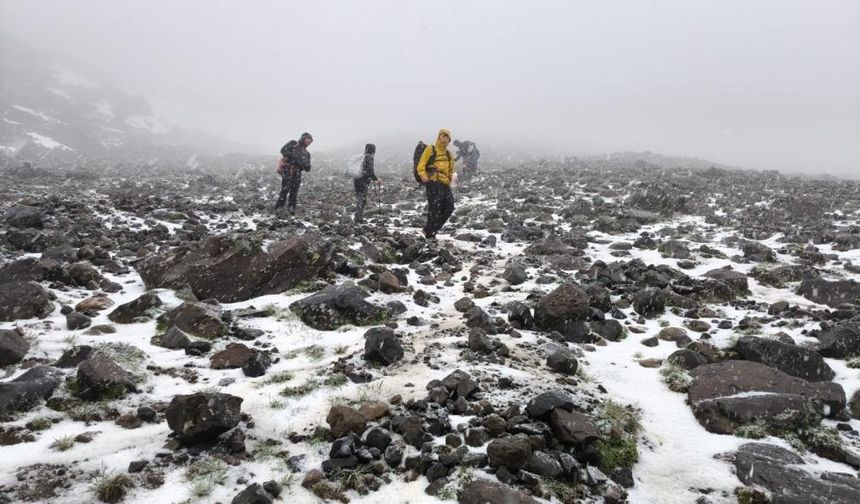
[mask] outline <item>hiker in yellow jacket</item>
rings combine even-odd
[[[436,234],[445,224],[453,212],[454,208],[454,199],[450,187],[455,171],[454,158],[447,147],[451,140],[451,132],[446,129],[441,129],[438,134],[435,145],[427,145],[417,165],[417,171],[420,178],[425,187],[428,204],[427,222],[422,231],[425,237],[429,239],[435,238]]]

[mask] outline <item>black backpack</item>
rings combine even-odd
[[[416,146],[413,157],[413,174],[417,183],[423,185],[423,183],[417,169],[418,166],[423,153],[427,146],[423,141],[420,141]],[[431,146],[432,151],[427,163],[428,170],[431,165],[435,162],[436,154],[435,146]]]

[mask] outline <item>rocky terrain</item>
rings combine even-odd
[[[16,169],[1,175],[0,281],[0,502],[254,503],[288,502],[631,503],[860,503],[860,185],[853,182],[803,180],[770,173],[666,167],[619,157],[597,160],[488,165],[478,179],[456,190],[457,210],[437,241],[419,239],[425,201],[407,169],[385,175],[384,191],[371,195],[365,226],[350,222],[351,182],[322,169],[306,176],[296,219],[277,220],[270,211],[278,181],[272,167],[105,178]]]

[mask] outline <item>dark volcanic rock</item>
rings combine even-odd
[[[214,339],[229,335],[229,329],[222,319],[221,310],[218,306],[196,302],[185,302],[172,310],[162,315],[167,327],[174,326],[189,334],[206,339]]]
[[[402,359],[404,355],[404,351],[399,339],[392,329],[384,327],[376,327],[370,329],[364,334],[365,342],[364,358],[368,361],[385,365],[390,365]]]
[[[0,366],[6,366],[20,362],[23,359],[30,347],[29,343],[18,331],[6,329],[0,329]]]
[[[484,479],[477,479],[465,485],[458,495],[458,504],[486,504],[490,503],[495,504],[538,504],[537,500],[522,492],[500,483],[494,482]]]
[[[77,345],[65,351],[57,361],[53,365],[58,368],[76,368],[81,363],[95,356],[96,350],[92,346],[84,345]]]
[[[650,318],[660,315],[664,312],[666,304],[666,297],[662,290],[655,288],[646,288],[636,294],[633,301],[633,305],[636,312],[643,316]]]
[[[273,504],[273,499],[260,483],[253,483],[244,489],[231,500],[231,504]]]
[[[178,289],[188,285],[198,299],[216,299],[222,302],[236,302],[263,295],[283,292],[314,276],[326,261],[328,254],[321,251],[311,254],[308,243],[298,236],[270,244],[266,252],[246,237],[231,238],[220,234],[200,243],[183,245],[166,253],[150,256],[136,267],[148,289],[162,287]]]
[[[86,328],[90,326],[92,322],[90,318],[83,314],[76,311],[73,311],[66,315],[66,322],[68,330],[77,330]]]
[[[63,372],[55,368],[43,366],[36,366],[11,381],[0,382],[0,412],[24,411],[33,407],[43,400],[51,396],[63,377]]]
[[[830,382],[811,382],[788,375],[776,369],[754,362],[732,360],[698,367],[689,372],[693,378],[688,390],[688,399],[692,407],[702,401],[730,397],[749,392],[788,394],[798,395],[828,410],[831,415],[842,411],[846,403],[845,393],[840,385]],[[766,395],[753,395],[748,397],[755,399]]]
[[[842,325],[838,325],[820,333],[818,336],[819,342],[818,349],[818,353],[824,357],[845,358],[860,356],[860,328],[855,324],[847,323]]]
[[[805,463],[801,457],[782,447],[761,443],[748,443],[740,447],[735,457],[735,466],[738,477],[745,485],[763,487],[774,494],[774,502],[790,504],[853,504],[860,501],[860,487],[854,478],[843,480],[830,473],[823,473],[820,478],[812,472],[804,469]]]
[[[554,409],[559,408],[572,411],[575,403],[572,398],[566,393],[560,390],[543,393],[530,400],[526,409],[529,417],[540,419],[546,419]]]
[[[252,350],[245,345],[240,343],[229,343],[222,351],[218,352],[210,357],[210,367],[214,369],[233,369],[242,367],[251,359]]]
[[[98,400],[106,395],[117,396],[135,388],[127,372],[106,356],[97,355],[79,364],[77,374],[78,394],[83,400]]]
[[[734,434],[739,427],[761,420],[778,420],[781,427],[797,429],[809,428],[810,423],[816,423],[818,418],[818,409],[814,403],[797,394],[770,393],[760,395],[724,397],[700,401],[693,405],[693,412],[699,422],[710,432],[722,434]]]
[[[169,427],[175,433],[180,441],[187,444],[193,444],[210,440],[238,425],[240,418],[242,398],[222,393],[207,393],[199,392],[191,395],[178,395],[174,397],[165,412],[165,417]]]
[[[489,460],[489,464],[493,467],[498,467],[502,466],[514,470],[523,468],[528,462],[532,454],[532,448],[530,442],[529,437],[523,434],[518,434],[511,436],[492,440],[487,447],[487,453]]]
[[[19,205],[8,208],[5,213],[5,218],[6,224],[12,227],[25,228],[43,228],[42,212],[41,209],[31,206]]]
[[[33,282],[24,282],[14,281],[0,284],[0,321],[11,321],[36,317],[43,318],[50,314],[54,307],[50,293],[37,283]]]
[[[749,293],[748,284],[748,278],[744,273],[734,270],[729,265],[728,267],[711,270],[704,274],[705,277],[725,283],[731,288],[739,294],[744,294]]]
[[[549,356],[546,363],[548,367],[559,373],[569,375],[575,375],[578,365],[578,363],[573,352],[568,349],[558,349]]]
[[[502,277],[512,285],[517,285],[521,284],[527,280],[527,276],[525,268],[521,265],[516,263],[508,263],[502,275]]]
[[[557,331],[564,332],[564,325],[569,322],[585,320],[589,312],[589,296],[583,289],[573,283],[566,283],[561,285],[538,302],[534,311],[534,321],[536,326],[545,331]]]
[[[776,340],[747,336],[739,339],[735,346],[735,350],[743,359],[761,363],[779,370],[787,374],[811,381],[830,381],[835,377],[835,373],[819,354],[810,350],[795,345],[783,343]]]
[[[343,325],[349,324],[360,325],[368,325],[380,323],[390,315],[390,311],[386,308],[377,306],[365,300],[368,295],[363,289],[351,284],[344,284],[336,286],[329,286],[319,292],[291,304],[290,309],[299,316],[304,323],[316,329],[323,330],[333,330]]]
[[[338,438],[353,432],[359,435],[365,430],[367,419],[360,411],[345,405],[337,405],[332,407],[325,420],[329,425],[333,436]]]
[[[169,349],[184,349],[189,345],[190,341],[189,337],[181,330],[174,326],[168,329],[165,333],[158,335],[153,338],[153,344]]]
[[[819,278],[807,278],[802,281],[797,293],[812,301],[835,308],[843,304],[860,304],[860,282],[853,280],[847,280],[829,281]]]
[[[108,314],[108,319],[116,323],[129,324],[139,321],[143,321],[149,318],[148,313],[149,311],[162,305],[162,303],[158,295],[152,292],[147,292],[131,302],[125,303],[115,308],[112,312]]]
[[[600,438],[600,435],[596,428],[586,416],[576,411],[568,411],[560,408],[556,408],[551,412],[549,422],[551,428],[554,436],[562,443],[568,445],[576,445],[580,446]]]

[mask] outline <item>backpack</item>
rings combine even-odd
[[[419,142],[416,146],[413,157],[413,174],[415,179],[418,184],[423,184],[417,170],[420,160],[427,146],[423,141],[419,141]],[[431,145],[432,151],[427,163],[428,167],[434,163],[436,158],[436,153],[435,146]]]
[[[354,179],[360,178],[363,174],[363,165],[365,154],[357,154],[346,158],[345,163],[345,174],[349,176]]]
[[[284,172],[289,165],[288,157],[297,144],[299,143],[295,140],[291,140],[281,148],[280,152],[281,154],[276,170],[279,175],[283,175]]]

